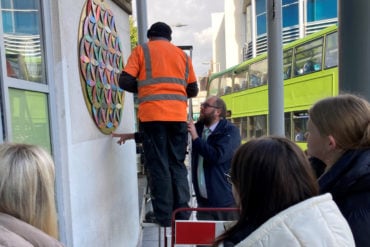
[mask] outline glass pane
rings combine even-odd
[[[264,14],[257,16],[257,34],[258,36],[266,33],[267,31],[266,12],[265,14]]]
[[[256,0],[256,15],[258,15],[264,12],[266,12],[266,0]]]
[[[294,112],[293,115],[294,133],[294,141],[299,142],[305,142],[306,140],[307,125],[308,117],[308,113],[307,111],[304,111],[300,112]]]
[[[302,45],[296,48],[295,59],[295,67],[294,71],[296,76],[302,75],[310,73],[321,70],[322,59],[322,55],[323,39],[321,38],[316,40],[315,40]]]
[[[41,17],[40,0],[30,0],[26,1],[22,0],[14,0],[12,1],[2,2],[1,6],[7,6],[1,9],[1,13],[3,24],[5,53],[6,57],[7,75],[14,78],[36,82],[45,83],[43,46],[41,41],[42,39],[41,35],[42,31],[40,19]]]
[[[284,79],[288,79],[291,78],[292,59],[292,50],[288,50],[283,53],[283,64],[284,76],[283,74]]]
[[[241,125],[241,120],[242,122],[241,118],[234,118],[233,117],[232,122],[240,131]]]
[[[242,142],[246,142],[247,141],[248,125],[247,121],[247,117],[243,117],[242,119],[241,117],[241,127],[240,125],[241,136]]]
[[[297,3],[299,2],[296,0],[283,0],[282,3],[283,6],[288,4]]]
[[[260,116],[256,116],[250,117],[250,125],[249,134],[250,138],[255,138],[267,135],[267,117],[266,115],[262,115]]]
[[[234,92],[237,92],[243,90],[247,88],[247,84],[246,73],[249,73],[247,72],[243,71],[241,72],[240,72],[234,76],[234,83],[233,88]]]
[[[319,0],[321,1],[315,0],[308,0],[307,3],[307,21],[309,22],[323,20],[337,17],[337,0]]]
[[[33,1],[27,0],[29,1],[19,0],[13,0],[14,7],[17,9],[33,9],[37,8],[38,4],[38,1]]]
[[[221,96],[227,94],[231,93],[232,91],[232,78],[231,74],[225,74],[225,75],[221,77],[221,83],[220,87],[221,91]]]
[[[336,32],[331,34],[326,37],[326,42],[325,61],[325,68],[329,68],[334,67],[338,65],[338,33]]]
[[[284,120],[285,130],[285,134],[286,138],[291,139],[291,116],[290,112],[286,112],[285,114],[284,112]]]
[[[213,80],[209,82],[208,94],[210,94],[207,96],[218,96],[220,95],[219,90],[220,92],[220,78],[217,78],[213,79]]]
[[[2,0],[0,1],[1,5],[1,8],[11,8],[11,2],[12,4],[11,0]]]
[[[299,21],[299,14],[298,7],[298,3],[294,4],[288,5],[287,6],[283,6],[283,10],[282,8],[283,14],[283,27],[288,27],[296,25],[298,25]]]
[[[263,85],[267,84],[267,59],[265,59],[263,60],[250,65],[249,76],[249,88],[257,87]]]
[[[47,150],[51,151],[51,145],[49,123],[48,105],[47,94],[37,92],[14,89],[9,89],[10,104],[11,110],[11,119],[13,142],[28,143],[42,146]]]

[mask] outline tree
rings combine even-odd
[[[135,22],[132,16],[129,17],[130,33],[130,39],[131,49],[134,49],[138,44],[138,29],[136,25],[135,27]]]

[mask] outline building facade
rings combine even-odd
[[[233,66],[267,51],[267,16],[266,0],[238,0],[233,2],[225,1],[224,13],[215,13],[212,15],[213,37],[213,61],[221,64],[221,70]],[[337,0],[282,0],[282,33],[283,45],[327,27],[336,24],[338,20],[337,8]]]
[[[140,233],[136,157],[135,142],[130,142],[120,147],[110,135],[111,132],[135,132],[135,122],[133,98],[131,94],[125,94],[117,88],[117,77],[130,52],[129,19],[131,11],[131,0],[1,0],[0,19],[0,108],[1,112],[0,131],[0,142],[18,142],[36,144],[42,146],[52,154],[56,165],[56,197],[59,220],[60,240],[67,246],[137,246]]]

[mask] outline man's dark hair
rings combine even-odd
[[[153,24],[147,32],[147,38],[156,37],[163,37],[171,41],[172,38],[171,37],[172,31],[170,27],[170,26],[163,22],[157,22]]]

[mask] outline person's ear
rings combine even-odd
[[[328,136],[329,144],[329,149],[332,150],[336,149],[337,147],[336,141],[332,135],[330,135]]]
[[[218,108],[215,110],[218,112],[218,116],[221,116],[222,112],[222,109]]]

